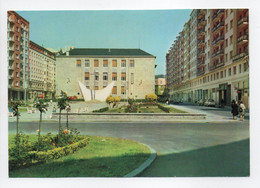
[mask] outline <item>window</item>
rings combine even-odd
[[[103,73],[103,80],[108,80],[108,77],[107,73]]]
[[[226,24],[226,29],[225,27],[227,33],[228,31],[228,24]]]
[[[231,68],[229,68],[228,72],[228,76],[231,76]]]
[[[112,79],[113,81],[117,81],[117,74],[118,73],[114,72],[112,74]]]
[[[99,67],[99,62],[96,58],[96,60],[94,60],[94,67]]]
[[[226,77],[226,70],[224,70],[224,77]]]
[[[121,63],[121,67],[126,67],[126,60],[122,60]]]
[[[240,63],[239,68],[239,73],[243,72],[242,71],[242,65]]]
[[[85,72],[85,80],[89,80],[89,72]]]
[[[103,60],[103,67],[108,67],[108,60]]]
[[[227,63],[228,60],[228,54],[225,54],[225,59]]]
[[[223,71],[221,71],[220,74],[220,78],[223,78]]]
[[[77,60],[76,63],[76,65],[77,67],[81,67],[81,60]]]
[[[131,73],[131,84],[134,84],[134,73]]]
[[[248,69],[248,62],[245,62],[244,65],[244,71],[245,73]]]
[[[230,51],[230,61],[232,58],[232,52],[234,51]]]
[[[216,77],[217,77],[218,80],[219,78],[219,74],[218,72]]]
[[[112,67],[117,67],[117,60],[112,60]]]
[[[112,94],[117,94],[117,88],[118,87],[114,86],[113,85]]]
[[[233,69],[233,75],[236,75],[236,66],[234,66]]]
[[[134,60],[130,60],[130,67],[134,67]]]
[[[230,29],[234,28],[233,27],[233,20],[231,20],[230,23]]]
[[[125,86],[121,86],[121,94],[125,94]]]
[[[228,45],[228,39],[226,39],[226,48]]]
[[[226,17],[228,17],[228,9],[225,10]]]
[[[230,46],[233,42],[233,35],[231,35],[230,38]]]
[[[123,72],[121,74],[121,79],[122,81],[126,81],[126,74],[127,73]]]
[[[213,81],[213,75],[211,75],[211,81]]]
[[[85,67],[90,67],[90,64],[89,60],[85,60]]]

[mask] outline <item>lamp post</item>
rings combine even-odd
[[[68,104],[65,109],[67,112],[67,121],[66,126],[67,124],[67,131],[69,129],[68,116],[68,114],[71,110],[71,108],[69,104]]]

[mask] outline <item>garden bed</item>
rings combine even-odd
[[[12,177],[122,177],[138,167],[145,161],[149,158],[150,154],[150,150],[145,146],[139,143],[134,141],[116,138],[103,137],[93,136],[87,136],[90,140],[88,146],[81,149],[75,153],[62,157],[58,159],[50,160],[43,164],[37,164],[26,168],[14,170],[9,170],[9,176]],[[10,144],[12,144],[12,138],[15,136],[9,136]]]

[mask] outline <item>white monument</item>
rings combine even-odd
[[[93,90],[86,88],[86,86],[79,81],[78,82],[79,86],[82,93],[83,97],[85,101],[96,100],[103,101],[103,103],[110,94],[111,94],[115,81],[113,81],[106,87],[102,89],[98,90]]]

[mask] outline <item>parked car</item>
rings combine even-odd
[[[206,106],[210,106],[215,107],[215,101],[213,99],[209,99],[205,101],[204,105]]]

